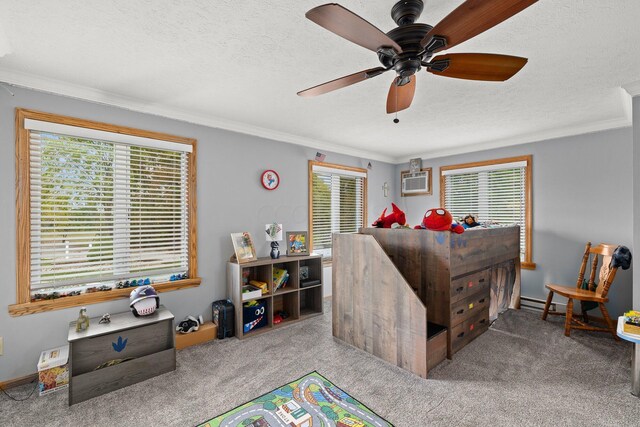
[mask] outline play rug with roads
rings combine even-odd
[[[265,427],[269,426],[314,427],[385,427],[393,425],[379,416],[318,373],[314,371],[294,381],[201,424],[200,427]]]

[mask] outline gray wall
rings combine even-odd
[[[640,96],[635,96],[632,101],[633,121],[633,154],[632,159],[635,166],[633,170],[633,218],[640,218]],[[640,275],[636,275],[634,279],[633,308],[640,311]],[[634,222],[633,227],[633,248],[640,248],[640,225]],[[640,269],[640,252],[633,260],[633,269]]]
[[[283,224],[285,230],[307,230],[307,160],[314,158],[316,150],[299,146],[196,125],[69,98],[13,87],[14,97],[0,89],[0,148],[2,152],[0,159],[0,234],[3,238],[0,257],[1,290],[0,295],[0,336],[4,337],[4,355],[0,357],[0,382],[35,372],[38,355],[43,350],[66,343],[68,322],[75,320],[78,312],[76,308],[18,317],[9,317],[7,306],[15,302],[16,241],[15,218],[15,158],[14,108],[20,107],[168,133],[198,139],[198,182],[197,197],[199,274],[203,280],[200,287],[161,294],[161,301],[180,319],[189,314],[203,314],[210,319],[210,302],[226,297],[225,262],[233,253],[229,232],[250,231],[254,237],[258,256],[268,256],[269,246],[262,238],[264,224],[276,221]],[[393,192],[383,198],[382,185],[386,180],[395,189],[395,169],[393,165],[372,161],[373,168],[369,172],[369,223],[373,222],[381,210],[395,198]],[[128,310],[128,300],[121,299],[112,302],[89,305],[88,310],[91,317]],[[265,191],[258,178],[264,169],[275,169],[281,177],[280,187],[274,191]],[[327,162],[366,167],[369,160],[342,155],[327,153]]]
[[[406,210],[408,222],[412,225],[420,224],[425,210],[440,206],[439,166],[532,154],[533,158],[532,182],[533,200],[533,261],[538,264],[536,270],[522,270],[522,295],[542,299],[546,298],[545,283],[574,285],[586,241],[596,244],[602,242],[620,244],[632,248],[632,235],[633,225],[632,198],[633,161],[632,152],[632,127],[614,130],[538,142],[510,147],[427,160],[423,160],[423,167],[433,167],[433,195],[401,198],[399,206]],[[612,287],[608,308],[613,316],[627,309],[632,298],[632,275],[629,271],[620,271]],[[396,175],[408,168],[407,164],[396,165]],[[640,128],[636,114],[636,129]]]

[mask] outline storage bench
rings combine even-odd
[[[69,395],[69,406],[176,369],[175,336],[173,325],[174,315],[162,305],[152,316],[136,317],[130,312],[111,315],[111,323],[99,324],[99,317],[90,319],[90,328],[76,333],[76,322],[70,322],[68,337],[70,348],[69,372],[70,376]]]

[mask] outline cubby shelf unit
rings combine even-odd
[[[311,254],[307,256],[282,256],[276,259],[265,257],[252,262],[240,264],[236,262],[229,262],[227,268],[227,279],[228,293],[234,305],[235,315],[235,334],[239,339],[264,333],[323,313],[323,278],[322,255]],[[267,325],[246,333],[242,332],[245,321],[243,317],[243,304],[253,300],[266,303],[265,312],[267,319]],[[268,283],[268,293],[256,298],[242,300],[242,289],[245,276],[247,281],[254,280]],[[273,274],[274,267],[285,269],[289,274],[289,278],[285,287],[274,291]],[[280,323],[274,325],[273,318],[282,309],[290,315]],[[308,271],[308,275],[304,281],[300,277],[301,267]],[[318,282],[313,285],[302,287],[300,283],[308,280]]]

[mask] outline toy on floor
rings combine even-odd
[[[289,317],[289,315],[286,311],[282,310],[280,310],[274,315],[273,320],[273,324],[278,324],[280,323]]]
[[[87,330],[89,327],[90,322],[89,318],[86,313],[87,311],[86,307],[84,307],[80,309],[79,316],[76,323],[76,332],[82,331],[83,330]]]
[[[159,306],[159,297],[153,287],[149,285],[144,285],[133,290],[130,295],[130,307],[135,317],[150,315],[154,313]]]
[[[378,228],[394,228],[407,227],[405,213],[400,209],[392,202],[392,213],[385,216],[387,208],[384,209],[381,216],[371,225]]]
[[[421,224],[413,228],[418,229],[426,229],[434,231],[450,231],[461,235],[464,231],[464,227],[453,221],[452,215],[444,208],[429,209],[425,214]]]
[[[203,319],[201,315],[196,318],[192,316],[188,316],[176,326],[176,331],[182,334],[190,333],[198,330],[203,323]]]

